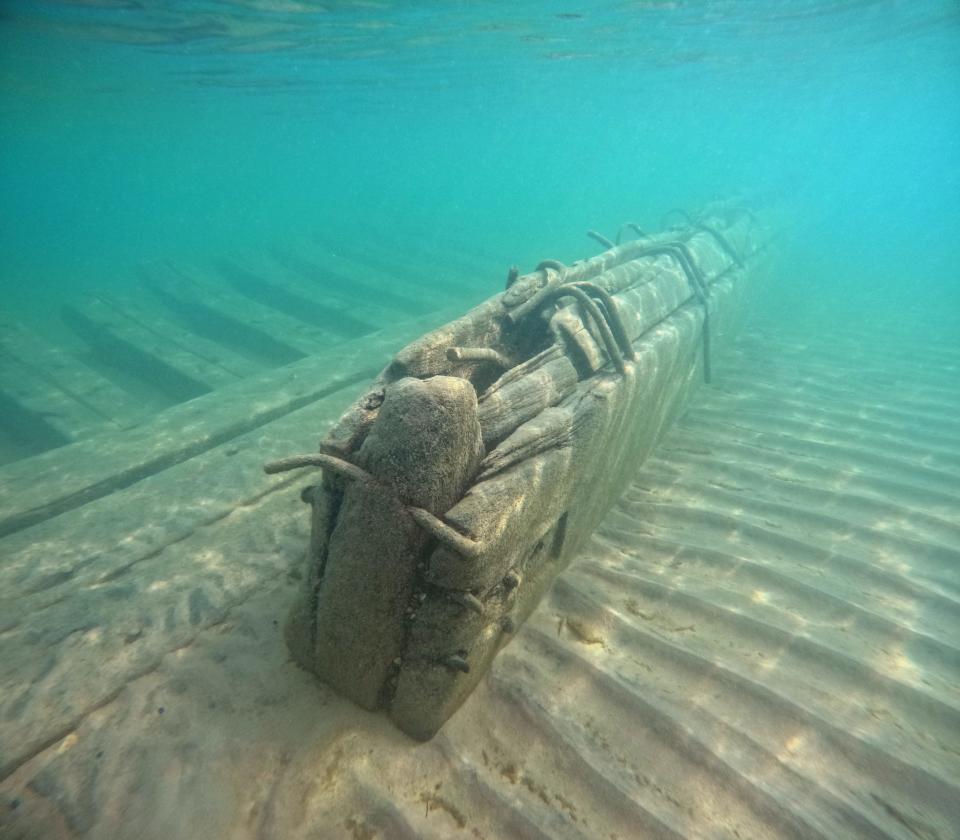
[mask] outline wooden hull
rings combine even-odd
[[[323,482],[303,493],[313,510],[308,573],[301,599],[291,613],[286,637],[299,662],[366,709],[383,709],[405,733],[428,740],[469,696],[498,653],[582,546],[709,371],[710,357],[734,329],[745,291],[759,268],[765,236],[749,212],[716,206],[686,227],[639,239],[568,267],[550,261],[463,316],[405,347],[321,443],[321,454],[267,465],[270,472],[311,464],[324,467]]]

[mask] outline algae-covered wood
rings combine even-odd
[[[765,236],[752,214],[738,207],[715,205],[684,227],[629,242],[568,267],[549,259],[525,277],[510,276],[506,290],[403,349],[321,443],[321,454],[271,465],[271,472],[311,463],[326,468],[322,482],[303,495],[313,507],[309,573],[302,597],[291,613],[286,635],[299,662],[367,709],[384,709],[401,729],[419,739],[430,739],[472,691],[497,654],[596,527],[632,475],[685,405],[698,382],[710,378],[711,355],[731,331],[744,289],[757,267]],[[456,401],[462,408],[445,428],[419,419],[434,417],[436,401]],[[453,494],[424,492],[430,485],[456,489]]]

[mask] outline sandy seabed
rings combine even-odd
[[[415,744],[379,716],[360,711],[290,663],[280,625],[300,582],[308,521],[296,492],[306,477],[263,479],[259,463],[312,445],[350,398],[342,391],[0,541],[3,593],[0,836],[7,838],[109,838],[113,840],[367,838],[899,838],[947,840],[960,832],[960,349],[879,334],[835,332],[819,343],[752,330],[736,344],[575,562],[498,659],[478,690],[431,743]]]

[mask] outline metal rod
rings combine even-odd
[[[593,239],[603,246],[608,249],[612,249],[616,247],[614,243],[605,236],[594,230],[587,230],[587,236]]]
[[[586,281],[570,284],[582,289],[602,302],[605,311],[606,319],[625,359],[633,361],[637,358],[634,351],[624,324],[612,295],[605,289],[594,283]]]
[[[375,478],[364,470],[342,459],[319,453],[300,456],[294,456],[270,462],[264,465],[264,471],[268,474],[275,474],[305,467],[320,467],[350,479],[366,483],[376,483]]]
[[[550,299],[565,296],[572,296],[581,304],[586,313],[595,323],[611,363],[624,375],[627,370],[626,363],[614,338],[606,319],[593,300],[576,284],[562,285],[551,290],[545,298],[544,302]]]
[[[452,527],[430,512],[424,509],[413,506],[406,508],[412,517],[428,534],[463,556],[472,559],[477,557],[484,551],[485,545],[456,531]]]

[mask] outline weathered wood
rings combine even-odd
[[[36,438],[41,449],[46,448],[41,441],[48,439],[53,442],[59,439],[59,446],[112,424],[87,405],[39,375],[36,369],[0,349],[0,393],[7,407],[0,418],[0,426],[7,427],[10,432],[23,436],[23,444],[29,451],[31,438]]]
[[[101,300],[173,346],[185,349],[202,358],[213,365],[221,368],[238,379],[261,373],[270,366],[239,353],[224,344],[212,340],[191,330],[173,314],[158,306],[154,295],[141,283],[132,283],[124,287],[130,291],[123,293],[99,294]]]
[[[451,377],[435,377],[428,380],[402,379],[394,385],[383,404],[377,424],[356,454],[357,464],[377,478],[380,487],[366,482],[351,482],[345,489],[325,552],[336,560],[327,568],[315,602],[316,620],[310,624],[307,638],[293,644],[304,664],[365,708],[376,708],[403,646],[404,627],[415,580],[415,564],[430,537],[406,511],[406,504],[435,513],[444,511],[461,495],[483,452],[474,391],[467,381]],[[356,603],[367,605],[358,613]]]
[[[165,307],[189,325],[190,329],[270,366],[287,364],[324,349],[342,340],[342,336],[306,323],[243,296],[226,286],[216,269],[177,263],[152,263],[142,267],[151,291]]]
[[[54,344],[8,316],[0,316],[0,349],[34,371],[35,375],[88,407],[106,422],[121,428],[127,428],[139,422],[146,414],[144,407],[133,397],[61,347]]]
[[[263,258],[281,269],[283,275],[302,289],[334,298],[353,308],[366,320],[374,321],[373,317],[365,315],[368,311],[374,313],[381,309],[408,316],[424,314],[425,307],[442,306],[445,298],[424,300],[423,290],[394,277],[386,277],[364,265],[347,259],[334,247],[301,238],[277,244]]]
[[[730,330],[760,242],[756,231],[743,233],[744,217],[720,212],[705,230],[702,224],[618,246],[570,267],[549,260],[506,290],[401,350],[368,391],[329,433],[321,448],[349,462],[362,457],[369,442],[391,437],[398,454],[408,443],[419,451],[418,433],[386,428],[382,406],[390,406],[393,392],[415,377],[427,384],[459,376],[481,393],[476,414],[486,454],[457,504],[421,514],[413,510],[409,492],[386,493],[373,482],[351,483],[345,490],[332,478],[309,494],[321,529],[312,534],[310,586],[291,615],[287,636],[300,661],[367,708],[384,708],[403,731],[422,739],[430,738],[471,692],[500,648],[584,541],[709,370],[711,333],[720,341]],[[443,472],[448,455],[424,453],[428,468]],[[496,376],[504,360],[516,360],[514,368]],[[323,639],[316,631],[339,620]],[[389,558],[386,580],[380,558]],[[406,622],[398,617],[406,603]],[[423,531],[411,530],[411,518]]]
[[[391,296],[372,286],[359,288],[352,278],[342,277],[320,262],[308,260],[279,245],[267,252],[243,253],[236,260],[251,276],[243,283],[234,281],[233,286],[243,294],[258,298],[266,298],[289,314],[295,314],[299,317],[313,317],[317,323],[329,312],[345,317],[348,322],[357,322],[357,335],[374,331],[390,321],[415,314],[422,315],[430,307],[419,307],[415,301],[403,300],[403,306],[394,305]]]
[[[487,454],[481,463],[477,478],[478,482],[485,480],[519,463],[549,450],[571,445],[574,438],[576,417],[569,408],[547,407],[529,420],[518,424],[513,432],[492,451]]]
[[[332,298],[319,299],[292,291],[277,282],[278,278],[275,274],[268,279],[254,271],[251,266],[232,260],[223,259],[217,262],[218,274],[242,297],[305,324],[342,339],[358,337],[376,330],[375,324],[362,319],[356,311]]]
[[[218,364],[210,361],[192,350],[175,343],[98,297],[88,297],[64,307],[63,316],[68,325],[100,356],[102,361],[124,369],[133,376],[141,378],[148,384],[169,393],[174,400],[190,399],[203,393],[238,381],[239,377]]]
[[[100,435],[72,444],[69,450],[40,455],[0,468],[0,536],[25,528],[122,488],[338,390],[370,377],[403,341],[443,319],[441,312],[423,318],[394,324],[390,328],[288,366],[237,382],[206,397],[166,410],[151,421],[121,434]],[[49,475],[53,480],[40,480]]]
[[[479,413],[485,441],[488,445],[500,440],[520,425],[556,403],[575,390],[578,380],[576,368],[567,356],[561,355],[528,375],[511,383],[484,397],[480,406]]]

